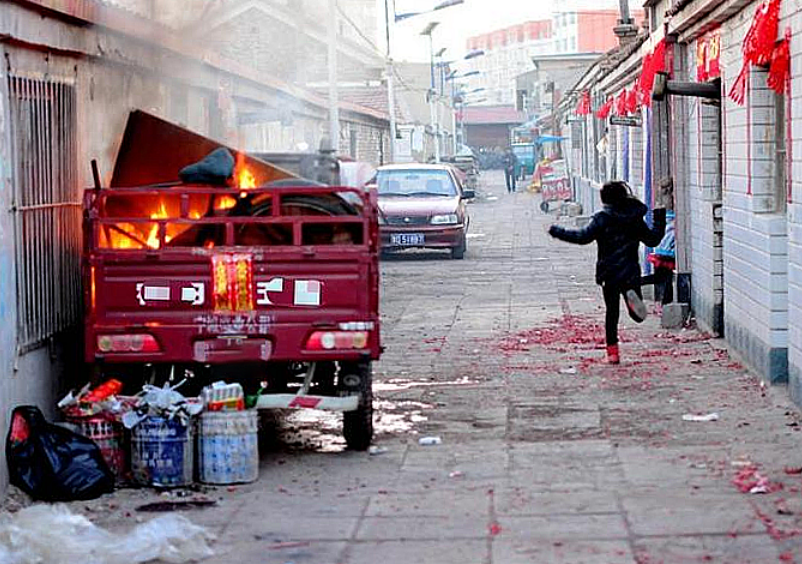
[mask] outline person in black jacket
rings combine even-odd
[[[508,148],[503,157],[503,162],[505,173],[505,177],[508,193],[516,192],[516,171],[518,163],[517,157],[514,153],[511,148]]]
[[[584,245],[596,241],[598,245],[598,256],[596,268],[596,282],[602,286],[606,309],[606,337],[608,362],[617,365],[620,361],[618,342],[618,324],[620,313],[620,298],[623,294],[631,318],[639,323],[645,321],[646,309],[642,299],[640,280],[639,247],[641,242],[650,247],[656,247],[661,241],[665,232],[665,209],[654,209],[653,214],[653,228],[648,227],[644,219],[648,211],[648,207],[633,196],[627,184],[621,181],[612,181],[605,184],[600,192],[604,208],[595,214],[588,225],[581,229],[573,230],[554,225],[549,230],[550,236],[564,241]]]

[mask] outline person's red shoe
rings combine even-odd
[[[610,364],[620,364],[620,360],[619,349],[618,345],[607,345],[607,362]]]

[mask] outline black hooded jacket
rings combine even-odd
[[[653,213],[654,227],[650,229],[644,220],[648,207],[635,198],[628,198],[618,205],[614,206],[607,205],[593,216],[589,224],[585,228],[573,230],[553,225],[549,232],[552,236],[564,241],[583,245],[598,241],[598,255],[596,271],[596,280],[599,285],[613,284],[623,288],[639,286],[641,274],[638,252],[641,241],[650,248],[659,245],[666,231],[665,209],[655,209]]]

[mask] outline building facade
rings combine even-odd
[[[798,110],[802,75],[796,62],[802,54],[802,18],[797,0],[664,2],[646,2],[653,25],[635,41],[596,63],[576,86],[576,96],[562,105],[562,118],[570,137],[565,148],[571,162],[577,198],[589,213],[599,208],[598,189],[609,178],[627,178],[650,206],[668,205],[676,211],[678,299],[689,303],[700,325],[722,338],[769,383],[790,383],[789,390],[796,402],[802,403],[802,234],[800,227],[800,174],[802,112]],[[659,73],[648,89],[649,102],[642,97],[616,117],[617,102],[622,92],[642,92],[645,70]],[[763,59],[754,41],[744,41],[753,27],[771,30],[771,37],[763,38]],[[576,102],[587,91],[593,101],[591,113],[577,112]]]
[[[537,57],[577,54],[603,54],[618,44],[613,30],[620,16],[619,11],[614,9],[566,9],[554,12],[550,19],[528,22],[470,38],[467,44],[468,51],[483,50],[485,55],[470,61],[467,66],[470,72],[479,72],[468,81],[468,89],[483,88],[487,105],[520,105],[515,84],[517,77],[533,69],[532,59]],[[637,10],[632,14],[637,22],[643,22],[643,10]]]

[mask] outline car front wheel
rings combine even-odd
[[[465,253],[467,249],[467,242],[465,237],[463,236],[459,245],[451,249],[451,255],[452,259],[460,260],[464,258]]]

